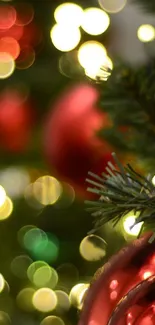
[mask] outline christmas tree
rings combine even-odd
[[[154,231],[154,212],[155,208],[154,191],[154,165],[155,161],[154,148],[155,129],[154,96],[154,79],[155,63],[154,58],[155,28],[154,23],[155,5],[153,0],[135,0],[128,4],[126,0],[93,0],[88,3],[82,0],[70,3],[49,0],[43,1],[30,0],[24,2],[14,0],[6,1],[0,2],[0,194],[0,323],[4,325],[15,324],[28,324],[55,325],[76,324],[80,320],[82,325],[92,322],[100,325],[115,324],[154,324],[154,235],[148,234],[134,242],[132,241],[147,231]],[[130,37],[126,37],[125,30],[131,30],[135,26],[133,39],[129,45],[131,53],[127,53],[127,47]],[[135,48],[134,37],[138,43],[137,62],[133,61]],[[125,18],[123,34],[119,29],[119,21],[123,20]],[[142,16],[140,21],[134,16],[135,12]],[[127,40],[122,49],[120,40]],[[116,257],[108,262],[111,256],[116,253]],[[124,250],[117,253],[125,245]]]

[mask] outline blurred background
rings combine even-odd
[[[85,181],[89,170],[101,173],[111,156],[111,145],[98,137],[96,133],[102,126],[111,127],[111,120],[100,112],[98,105],[99,95],[95,85],[99,78],[106,83],[115,65],[115,58],[133,68],[145,64],[154,53],[155,31],[154,16],[144,13],[139,6],[132,3],[128,0],[97,0],[69,2],[54,0],[17,0],[0,0],[0,7],[0,324],[6,325],[13,324],[71,325],[77,323],[82,305],[82,298],[88,287],[97,268],[105,263],[109,256],[120,248],[127,240],[135,237],[139,232],[141,224],[131,230],[130,226],[134,221],[134,216],[126,216],[124,222],[114,229],[111,224],[92,235],[87,233],[92,229],[92,218],[83,201],[90,196],[86,193],[87,185]]]

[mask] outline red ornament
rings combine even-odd
[[[21,152],[25,150],[29,140],[32,127],[32,123],[33,119],[32,117],[33,113],[31,108],[27,100],[18,91],[12,90],[7,90],[0,94],[0,147],[6,151],[15,152]]]
[[[95,87],[87,84],[79,84],[67,90],[55,104],[52,109],[45,125],[45,133],[44,142],[45,152],[49,165],[54,168],[58,176],[58,177],[70,182],[78,192],[83,193],[86,186],[85,180],[87,176],[88,171],[92,171],[98,173],[103,172],[108,162],[111,158],[111,149],[106,141],[101,141],[96,133],[103,127],[109,127],[110,121],[108,116],[106,113],[102,113],[97,107],[97,101],[99,98],[99,94]]]
[[[155,234],[149,233],[125,247],[117,254],[105,265],[101,274],[91,286],[86,296],[79,324],[80,325],[150,325],[155,324],[155,297],[154,293],[155,287],[155,267],[151,262],[154,257],[155,247]],[[152,275],[145,280],[141,277],[144,273],[147,268],[147,272],[151,270],[150,275]],[[153,277],[152,274],[152,269],[153,271]]]

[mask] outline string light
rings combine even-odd
[[[73,50],[79,43],[81,38],[81,34],[79,29],[71,25],[57,24],[51,29],[51,30],[50,34],[53,45],[59,50],[63,52],[67,52]]]
[[[117,13],[121,11],[125,6],[127,2],[127,0],[98,0],[99,4],[101,7],[102,8],[106,11],[110,13]]]
[[[83,18],[83,9],[78,5],[74,3],[64,3],[60,5],[56,8],[56,9],[54,13],[54,17],[57,23],[60,24],[67,24],[65,23],[78,27],[81,25]]]
[[[84,11],[84,15],[82,25],[81,25],[84,31],[91,35],[99,35],[105,32],[109,26],[110,22],[110,19],[107,13],[104,11],[98,8],[89,8]]]
[[[149,42],[154,40],[155,38],[155,29],[152,25],[146,24],[145,25],[141,25],[138,29],[137,34],[138,37],[141,42]]]
[[[132,225],[134,225],[136,220],[136,216],[132,215],[131,215],[127,217],[126,217],[123,223],[124,231],[125,229],[126,233],[130,235],[137,236],[139,233],[143,224],[143,222],[141,222],[137,224],[134,226]]]

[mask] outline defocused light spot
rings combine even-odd
[[[73,50],[79,43],[81,38],[81,34],[79,29],[71,25],[71,26],[60,24],[56,24],[51,30],[50,34],[53,45],[59,50],[63,52],[67,52]]]
[[[136,216],[132,215],[125,217],[125,219],[123,223],[123,226],[126,233],[130,235],[137,236],[139,233],[143,224],[143,222],[141,222],[137,224],[133,227],[132,227],[134,224],[136,220]]]
[[[48,265],[38,268],[35,272],[33,278],[33,283],[38,287],[45,287],[45,286],[52,289],[56,287],[58,280],[58,276],[56,271]]]
[[[0,39],[0,52],[4,52],[10,54],[10,57],[11,55],[13,59],[16,59],[19,55],[20,51],[20,47],[18,41],[11,37],[4,37]]]
[[[79,309],[81,309],[82,308],[83,300],[85,294],[89,287],[89,284],[84,283],[80,283],[80,284],[75,285],[72,289],[69,295],[70,300],[73,306]]]
[[[78,51],[78,58],[79,62],[88,74],[94,75],[94,73],[96,74],[104,63],[105,61],[105,57],[107,56],[105,47],[100,43],[95,41],[88,41],[81,45]]]
[[[46,205],[54,204],[59,198],[62,192],[62,187],[60,183],[56,178],[49,176],[45,176],[38,178],[34,184],[34,195],[35,197],[41,204]]]
[[[17,299],[17,304],[19,308],[25,311],[30,312],[34,310],[34,307],[32,301],[34,293],[35,295],[35,290],[32,288],[23,288],[25,289],[21,290],[17,296],[16,301]]]
[[[69,297],[64,291],[60,290],[55,290],[56,295],[57,297],[57,301],[56,312],[60,314],[65,312],[69,310],[70,308],[70,302]]]
[[[23,195],[24,191],[26,187],[29,183],[30,182],[30,178],[28,173],[24,168],[10,167],[0,172],[0,182],[4,188],[5,188],[9,196],[13,198],[17,198]]]
[[[16,67],[21,70],[27,69],[31,67],[33,64],[35,60],[35,53],[34,49],[30,46],[28,45],[24,45],[26,46],[22,46],[20,50],[20,54],[16,61]]]
[[[51,289],[47,288],[41,288],[36,291],[33,296],[33,304],[36,309],[42,312],[49,312],[53,310],[56,307],[57,303],[57,297],[55,293]]]
[[[0,185],[0,207],[2,207],[5,202],[6,198],[6,193],[3,187]]]
[[[33,280],[35,272],[39,269],[45,266],[48,266],[49,267],[47,263],[43,261],[36,261],[34,262],[29,266],[27,271],[27,275],[30,281],[33,283]]]
[[[35,197],[34,194],[34,183],[32,183],[28,185],[25,190],[24,195],[26,201],[29,206],[37,210],[39,210],[43,208],[43,205],[40,203],[38,201]]]
[[[152,183],[155,187],[155,176],[154,175],[152,179]]]
[[[4,203],[0,208],[0,221],[4,220],[10,217],[11,214],[13,210],[13,204],[10,198],[8,197],[6,197],[6,199]]]
[[[47,316],[47,317],[43,319],[40,325],[65,325],[64,321],[59,317],[57,316]]]
[[[16,25],[23,26],[24,26],[28,24],[33,20],[34,16],[34,11],[33,7],[30,3],[24,2],[26,3],[21,2],[23,3],[18,3],[18,4],[16,3],[15,7],[17,15],[16,20]]]
[[[11,270],[13,274],[19,278],[24,279],[28,278],[27,277],[27,270],[30,265],[31,265],[32,261],[32,260],[29,256],[25,255],[22,255],[15,257],[11,263]]]
[[[59,280],[58,285],[67,286],[69,288],[70,288],[76,283],[77,283],[79,277],[79,273],[78,270],[73,264],[69,263],[65,263],[61,265],[57,268],[57,271]]]
[[[118,286],[118,281],[116,280],[112,280],[110,283],[109,288],[113,290],[115,290]]]
[[[142,25],[138,28],[137,35],[140,41],[143,42],[149,42],[154,40],[155,38],[155,29],[152,25],[146,24],[147,25]]]
[[[55,205],[56,208],[63,209],[68,207],[71,206],[75,199],[75,193],[74,189],[71,185],[64,182],[65,183],[61,183],[63,190],[61,195]]]
[[[10,325],[11,324],[11,320],[8,314],[3,311],[0,311],[0,325]]]
[[[83,17],[83,9],[78,5],[74,3],[64,3],[60,5],[56,8],[56,9],[54,13],[54,17],[57,23],[62,24],[69,24],[70,26],[74,26],[78,27],[81,25]]]
[[[0,294],[2,292],[5,286],[5,280],[2,274],[0,274]]]
[[[31,254],[34,258],[48,262],[53,262],[57,259],[59,251],[59,244],[58,240],[54,235],[50,234],[47,235],[44,231],[38,228],[33,228],[28,231],[24,236],[24,245],[26,249],[28,249]]]
[[[36,226],[32,225],[28,225],[24,226],[19,230],[17,235],[18,241],[23,248],[25,247],[24,244],[25,246],[24,241],[24,237],[27,232],[32,229],[37,228]]]
[[[96,261],[102,259],[106,254],[106,246],[107,246],[105,241],[100,237],[95,235],[90,235],[86,237],[81,241],[80,248],[79,248],[81,256],[88,261]]]
[[[101,67],[97,68],[95,64],[93,67],[93,65],[88,68],[85,69],[85,74],[90,78],[94,80],[98,80],[107,81],[107,80],[111,74],[111,72],[113,68],[113,64],[111,60],[108,56],[106,56],[103,58],[103,62]]]
[[[14,24],[16,20],[16,11],[14,7],[9,5],[4,5],[6,6],[0,6],[0,29],[7,29],[11,28]]]
[[[99,35],[105,32],[109,26],[110,22],[110,19],[107,13],[102,10],[98,8],[89,8],[84,11],[84,15],[82,25],[81,25],[84,31],[91,35]]]
[[[0,29],[0,38],[3,37],[11,37],[17,40],[18,41],[20,40],[23,34],[23,27],[21,26],[14,25],[8,29]]]
[[[139,274],[142,280],[145,280],[153,275],[154,275],[154,268],[150,266],[145,266],[147,267],[143,267],[140,272]]]
[[[15,67],[15,63],[14,60],[11,55],[7,53],[2,53],[1,51],[0,56],[0,79],[5,79],[11,76],[14,71]]]
[[[121,11],[125,6],[127,2],[127,0],[98,0],[99,4],[101,7],[101,8],[110,13],[117,13]]]

